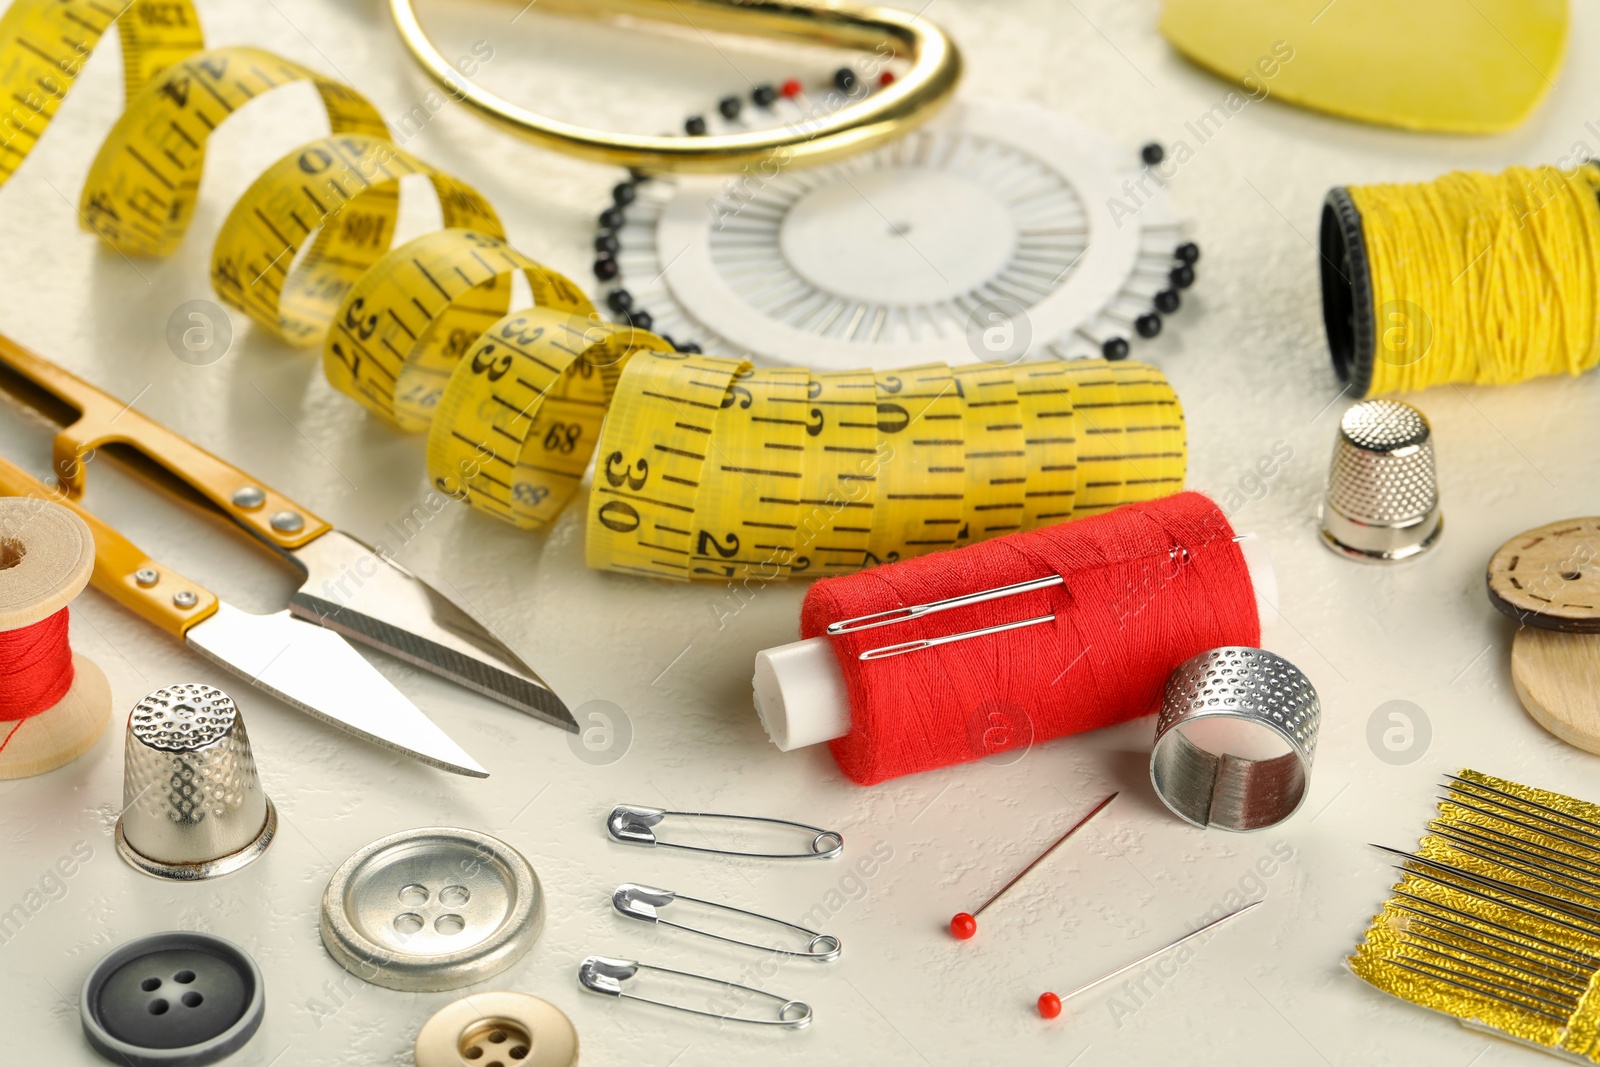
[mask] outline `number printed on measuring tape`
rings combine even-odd
[[[810,569],[810,558],[799,550],[795,537],[800,509],[806,501],[803,458],[810,372],[796,368],[760,369],[745,367],[735,374],[712,417],[711,451],[696,496],[694,536],[689,559],[692,579],[736,580],[758,572],[770,581]]]
[[[172,65],[139,91],[100,148],[90,170],[79,206],[84,225],[126,254],[167,255],[178,247],[194,213],[207,142],[211,133],[242,105],[283,84],[311,81],[323,102],[333,133],[354,133],[387,139],[385,121],[367,100],[350,87],[258,48],[231,47],[199,52]]]
[[[205,47],[198,17],[189,0],[140,0],[134,4],[116,0],[14,0],[0,19],[0,82],[7,94],[0,126],[0,185],[13,175],[46,130],[89,57],[113,22],[117,24],[121,41],[126,99],[133,100],[149,81],[167,67]]]
[[[491,325],[458,361],[435,412],[427,449],[429,478],[437,488],[523,528],[540,528],[554,521],[579,486],[599,439],[601,424],[624,366],[640,350],[671,351],[666,342],[649,333],[549,309],[538,308],[512,314]],[[613,455],[596,475],[641,489],[648,475],[648,461],[638,461],[636,470],[615,471],[620,458]]]
[[[748,585],[796,575],[841,573],[1171,493],[1184,481],[1182,410],[1159,372],[1143,365],[1094,361],[951,369],[939,363],[891,373],[863,371],[818,375],[678,356],[637,357],[624,373],[602,432],[588,532],[589,565],[660,577]],[[692,451],[663,439],[671,432],[698,442]],[[658,464],[675,456],[680,466],[666,477]],[[1089,437],[1081,458],[1078,433]]]
[[[809,573],[822,576],[856,571],[866,565],[870,543],[880,452],[876,382],[871,371],[824,372],[811,377],[807,390],[803,463],[807,474],[796,529],[797,551],[814,561]]]
[[[445,229],[419,237],[386,254],[353,285],[340,305],[324,344],[324,370],[331,384],[400,428],[409,431],[425,430],[459,359],[488,325],[501,319],[509,311],[511,273],[525,273],[539,306],[588,317],[594,308],[573,283],[519,253],[497,237],[469,230]]]
[[[700,546],[695,524],[697,496],[712,448],[712,428],[737,375],[750,367],[738,361],[671,351],[651,351],[638,353],[622,371],[596,454],[596,470],[589,508],[585,553],[590,567],[688,581],[691,557]]]
[[[892,562],[906,556],[954,546],[968,537],[964,522],[967,482],[962,398],[959,385],[946,364],[929,364],[875,375],[877,424],[881,441],[888,441],[894,458],[879,467],[873,531],[869,539],[867,565]]]
[[[323,337],[350,289],[389,250],[399,207],[399,178],[419,173],[431,179],[445,225],[503,237],[503,228],[492,206],[476,190],[379,138],[352,134],[317,139],[294,150],[263,172],[233,207],[217,236],[212,259],[212,284],[221,299],[292,345],[314,344]],[[299,263],[295,255],[314,232],[313,243]]]

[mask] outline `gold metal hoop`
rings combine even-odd
[[[555,120],[505,100],[458,73],[433,44],[419,23],[412,0],[390,0],[392,14],[407,49],[432,79],[487,120],[535,144],[581,158],[650,171],[724,172],[786,153],[786,165],[816,164],[863,150],[900,135],[926,119],[954,93],[961,74],[961,55],[945,33],[922,16],[887,8],[830,0],[540,0],[540,9],[599,18],[623,14],[651,21],[681,23],[700,31],[718,31],[872,51],[886,48],[914,62],[908,74],[876,94],[805,123],[800,129],[747,132],[698,137],[666,137],[613,133]]]

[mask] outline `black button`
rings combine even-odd
[[[199,933],[174,931],[151,936],[125,945],[104,957],[87,978],[80,1007],[84,1032],[91,1046],[112,1062],[137,1067],[199,1067],[227,1057],[247,1043],[259,1027],[264,1011],[263,979],[257,966],[243,950],[223,939]]]

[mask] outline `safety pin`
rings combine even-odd
[[[814,1014],[808,1004],[730,981],[622,959],[590,955],[581,962],[578,974],[580,984],[592,992],[658,1006],[720,1020],[767,1026],[779,1026],[791,1029],[801,1029],[810,1025]],[[622,983],[637,976],[642,971],[653,971],[716,985],[776,1001],[779,1005],[775,1018],[752,1018],[697,1009],[674,1003],[642,997],[623,991]]]
[[[786,820],[730,814],[674,811],[625,804],[616,806],[605,821],[611,838],[623,843],[667,847],[712,854],[764,859],[831,859],[841,854],[843,847],[842,835],[837,832]],[[653,829],[667,816],[676,816],[747,821],[794,827],[813,833],[810,852],[782,853],[741,852],[658,840]]]
[[[820,933],[786,921],[732,906],[687,896],[668,890],[628,883],[619,886],[613,893],[612,902],[616,911],[626,917],[675,928],[751,949],[788,956],[830,962],[839,958],[842,944],[834,935]],[[684,901],[751,917],[796,931],[810,938],[805,950],[793,950],[780,947],[756,944],[695,927],[673,922],[659,916],[659,910],[676,901]]]
[[[899,623],[929,615],[1063,585],[1066,579],[1059,574],[1020,582],[926,603],[890,609],[828,624],[826,631],[829,636],[837,636]],[[867,661],[886,658],[941,645],[967,640],[1054,621],[1057,616],[1053,613],[934,638],[919,639],[863,651],[858,656],[858,660]],[[1176,560],[1181,552],[1186,561],[1190,553],[1184,546],[1173,546],[1168,553],[1168,560]],[[1235,543],[1244,540],[1247,535],[1238,535],[1230,539]]]

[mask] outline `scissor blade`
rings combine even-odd
[[[189,628],[184,638],[192,648],[289,704],[343,730],[443,770],[474,777],[488,777],[488,773],[340,636],[294,618],[287,611],[261,616],[249,614],[221,602],[215,614]]]
[[[289,553],[306,572],[306,581],[290,600],[289,610],[296,616],[382,650],[573,733],[579,729],[569,710],[537,673],[465,610],[375,549],[335,529]]]

